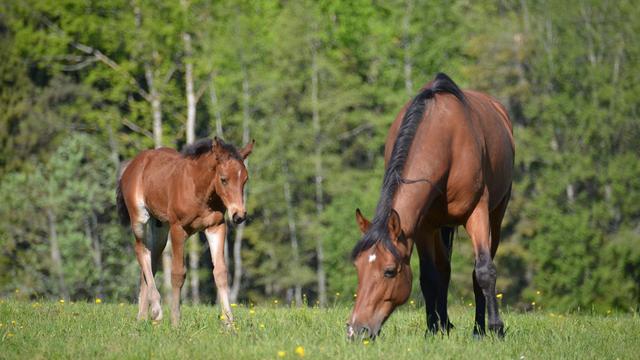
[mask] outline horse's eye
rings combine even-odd
[[[392,278],[396,276],[397,272],[395,267],[391,268],[388,268],[384,270],[384,277],[388,278]]]
[[[228,181],[226,178],[222,177],[221,179],[221,183],[225,186],[227,185]]]

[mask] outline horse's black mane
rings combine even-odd
[[[212,150],[214,145],[214,140],[209,138],[200,139],[191,144],[185,146],[181,151],[182,156],[188,158],[192,158],[194,159]],[[222,139],[218,139],[218,141],[225,153],[230,157],[237,160],[242,161],[242,157],[234,145],[225,143]]]
[[[352,259],[356,258],[360,253],[374,246],[377,242],[381,242],[396,258],[401,257],[392,243],[387,226],[392,207],[392,202],[399,185],[403,181],[402,174],[410,148],[418,127],[423,117],[429,102],[436,94],[444,92],[453,94],[466,106],[467,102],[461,89],[445,74],[439,73],[429,86],[423,89],[412,101],[405,113],[396,138],[388,165],[384,175],[380,198],[376,208],[376,212],[369,229],[355,246],[352,252]]]

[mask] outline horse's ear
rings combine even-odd
[[[253,149],[255,142],[254,138],[253,140],[243,147],[239,152],[243,159],[246,159],[251,153]]]
[[[388,222],[387,226],[392,240],[395,240],[394,241],[399,238],[402,231],[401,226],[400,218],[398,213],[393,209],[391,209],[389,216]]]
[[[356,220],[362,234],[366,233],[366,232],[369,228],[371,224],[370,221],[365,218],[362,214],[359,208],[357,208],[356,211]]]

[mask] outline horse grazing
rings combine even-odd
[[[130,224],[135,238],[135,252],[141,271],[138,320],[145,320],[151,303],[151,319],[156,320],[163,319],[160,298],[154,279],[167,240],[171,240],[172,258],[171,272],[172,294],[172,325],[178,325],[180,318],[180,292],[185,280],[186,270],[184,264],[184,243],[189,236],[203,230],[208,242],[214,267],[213,273],[226,323],[231,325],[233,318],[229,302],[228,274],[224,256],[224,247],[227,230],[224,215],[227,210],[234,223],[241,224],[246,216],[243,194],[244,185],[248,179],[248,174],[244,161],[253,149],[254,141],[239,150],[217,138],[200,140],[184,148],[181,153],[169,148],[142,151],[123,170],[117,184],[117,204],[120,217],[124,225]]]
[[[377,337],[383,324],[397,306],[406,302],[411,292],[412,274],[409,261],[415,243],[420,261],[420,283],[426,305],[427,329],[432,332],[447,331],[452,327],[447,315],[447,294],[450,277],[450,258],[454,227],[463,224],[471,238],[475,255],[475,267],[472,275],[476,304],[474,336],[485,335],[485,308],[488,312],[489,329],[500,336],[504,336],[504,326],[499,314],[495,291],[496,269],[493,261],[500,239],[500,227],[510,196],[513,173],[514,143],[511,124],[505,108],[495,99],[485,94],[473,91],[463,91],[446,75],[438,74],[410,103],[406,104],[390,128],[385,147],[386,168],[379,200],[372,223],[364,218],[360,211],[356,209],[356,219],[363,236],[353,249],[352,256],[358,275],[357,299],[347,326],[347,336],[352,339],[357,336]]]

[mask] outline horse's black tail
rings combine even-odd
[[[119,218],[122,225],[126,226],[130,225],[130,218],[129,214],[124,198],[121,187],[121,178],[128,164],[129,163],[124,163],[121,168],[118,174],[116,188],[116,205]]]
[[[441,228],[441,238],[447,252],[449,263],[451,260],[453,243],[455,232],[455,228],[453,227],[448,227],[444,226],[442,227]]]

